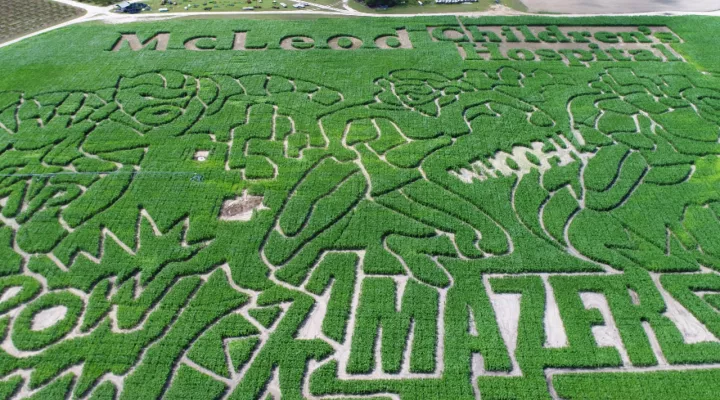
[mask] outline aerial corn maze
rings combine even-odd
[[[720,390],[720,73],[720,20],[698,17],[578,18],[574,19],[430,17],[301,21],[190,20],[113,25],[91,24],[65,28],[0,49],[0,290],[0,398],[49,399],[716,399]]]

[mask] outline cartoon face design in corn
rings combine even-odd
[[[517,176],[518,182],[513,189],[514,211],[528,230],[572,254],[600,266],[609,271],[637,267],[653,270],[695,271],[701,265],[714,267],[718,265],[716,245],[709,240],[706,232],[714,232],[720,226],[717,215],[718,192],[715,186],[720,122],[720,91],[697,84],[682,75],[640,75],[628,68],[611,68],[589,83],[589,91],[572,97],[567,105],[570,132],[549,143],[528,141],[514,148],[474,162],[452,173],[466,183],[487,181],[498,177]]]
[[[2,110],[0,133],[4,138],[2,193],[6,199],[2,212],[5,218],[16,220],[18,224],[57,224],[56,235],[52,240],[36,240],[45,244],[41,250],[49,252],[76,229],[101,230],[102,226],[120,229],[123,223],[110,217],[118,207],[133,210],[126,214],[128,226],[136,225],[140,213],[167,214],[172,223],[165,228],[186,217],[208,219],[207,215],[217,211],[221,202],[246,181],[272,180],[279,171],[272,159],[279,153],[283,158],[299,157],[304,145],[323,146],[323,140],[317,128],[316,116],[343,98],[340,93],[308,82],[266,75],[195,77],[173,71],[119,78],[116,87],[88,93],[76,92],[56,92],[26,98],[20,93],[5,93],[0,97]],[[158,182],[158,197],[146,190],[142,204],[131,205],[124,201],[129,190],[152,181]],[[167,197],[167,193],[183,193],[182,196]]]
[[[494,73],[471,70],[453,79],[436,73],[413,70],[395,71],[375,82],[377,89],[373,103],[341,109],[321,119],[320,123],[329,141],[328,150],[334,157],[322,161],[291,193],[264,248],[265,254],[274,265],[283,267],[277,276],[294,284],[302,283],[312,265],[300,259],[315,260],[327,247],[313,245],[334,229],[346,229],[337,221],[347,221],[349,225],[376,218],[387,222],[375,227],[362,238],[345,238],[347,249],[365,249],[367,253],[364,266],[366,270],[409,274],[420,281],[445,288],[451,280],[442,266],[430,259],[437,255],[452,255],[467,259],[475,259],[510,253],[513,245],[504,223],[448,188],[449,171],[428,166],[439,152],[461,150],[463,138],[483,134],[484,144],[492,149],[511,149],[515,142],[511,135],[519,129],[531,141],[549,140],[557,130],[556,124],[546,112],[521,98],[554,84],[552,75],[538,71],[527,77],[512,68],[504,68]],[[320,215],[321,204],[326,201],[338,205],[331,217],[325,211]],[[416,253],[406,269],[401,265],[411,253]],[[414,242],[413,249],[400,249],[400,243]],[[324,181],[322,194],[317,193],[318,183]],[[369,217],[365,213],[386,214],[382,217]],[[490,129],[498,136],[486,135]]]
[[[104,227],[131,232],[142,214],[164,214],[158,226],[163,232],[182,219],[207,222],[210,214],[225,220],[247,220],[255,208],[277,213],[277,223],[265,246],[276,246],[276,240],[291,241],[267,253],[273,266],[283,265],[323,231],[343,218],[364,199],[386,208],[406,207],[397,201],[417,202],[413,196],[438,184],[427,178],[422,164],[427,156],[443,148],[453,146],[459,136],[469,134],[477,117],[493,115],[534,132],[531,137],[539,140],[550,135],[555,124],[545,112],[519,98],[516,90],[534,91],[534,85],[547,84],[548,76],[534,76],[521,88],[519,72],[505,68],[494,75],[471,71],[453,80],[438,74],[416,71],[397,71],[375,82],[378,89],[374,102],[346,106],[340,92],[305,81],[265,75],[195,77],[172,71],[119,78],[116,87],[89,93],[50,93],[27,99],[20,94],[5,94],[3,127],[8,149],[3,155],[9,165],[2,185],[8,199],[2,215],[23,224],[52,224],[56,236],[37,250],[48,252],[60,246],[67,262],[82,249],[63,245],[78,231],[101,231]],[[462,255],[469,257],[506,253],[511,245],[502,225],[481,213],[464,222],[436,205],[425,205],[446,216]],[[316,225],[313,221],[319,200],[345,205],[321,217],[326,223]],[[326,181],[329,195],[303,194],[305,188],[316,191],[312,183],[316,174]],[[142,205],[125,194],[152,182],[161,190],[144,190]],[[473,207],[460,199],[442,198],[447,190],[437,187],[438,202],[458,201],[458,207]],[[130,209],[125,223],[111,216],[117,208]],[[135,239],[129,234],[123,238],[134,247]],[[27,229],[30,243],[37,229]],[[406,215],[414,222],[422,219],[417,215]],[[342,192],[344,197],[337,203],[333,198]],[[183,192],[183,196],[167,198],[172,193]],[[373,245],[379,252],[382,239]],[[338,190],[350,184],[353,189]]]
[[[361,285],[381,289],[390,279],[404,310],[415,305],[417,332],[437,332],[450,289],[459,285],[458,270],[545,246],[555,247],[563,255],[610,271],[636,266],[652,270],[695,270],[700,265],[720,267],[720,249],[707,232],[720,232],[717,182],[720,93],[679,75],[643,76],[625,68],[608,69],[587,85],[539,69],[525,72],[506,67],[493,71],[469,70],[455,76],[416,70],[398,70],[376,80],[373,98],[348,101],[339,90],[298,79],[267,74],[194,76],[171,70],[120,78],[114,87],[90,92],[56,92],[27,97],[20,93],[0,93],[1,235],[17,260],[4,268],[23,274],[0,280],[0,288],[20,288],[11,302],[0,302],[0,313],[12,312],[13,325],[3,343],[22,370],[44,366],[43,377],[53,377],[84,362],[75,392],[81,398],[111,375],[131,393],[139,388],[159,398],[167,381],[143,381],[142,375],[172,376],[175,372],[142,362],[145,346],[171,338],[176,324],[192,334],[177,357],[210,370],[237,393],[262,394],[277,371],[295,371],[296,363],[285,352],[319,360],[306,374],[334,365],[338,374],[389,377],[399,371],[411,379],[441,376],[444,356],[435,343],[442,337],[415,338],[407,367],[403,360],[403,346],[392,346],[393,340],[407,344],[410,324],[383,331],[382,371],[372,371],[377,320],[363,315]],[[249,340],[247,359],[232,367],[196,356],[215,346],[224,362],[225,335]],[[32,315],[60,303],[68,317],[45,336],[32,333]],[[192,298],[189,309],[219,293],[228,300],[212,310],[186,317],[181,299]],[[116,339],[117,353],[97,358],[86,345],[99,337]],[[283,372],[278,379],[286,387],[303,387],[303,375]],[[74,359],[59,357],[71,347],[89,349]],[[567,110],[556,116],[548,110]]]

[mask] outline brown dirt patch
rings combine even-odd
[[[636,1],[616,0],[610,0],[599,2],[594,2],[582,0],[570,0],[560,2],[556,0],[523,0],[523,4],[527,6],[530,12],[544,12],[574,14],[609,14],[632,13],[677,11],[678,12],[693,12],[712,11],[720,9],[720,6],[716,0],[699,0],[693,1],[671,0],[640,0]]]
[[[220,220],[235,221],[248,221],[252,216],[253,209],[263,209],[264,207],[262,203],[264,198],[261,196],[243,195],[242,197],[238,197],[224,202],[221,208],[220,215]]]

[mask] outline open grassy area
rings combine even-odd
[[[196,16],[186,16],[178,17],[178,19],[188,20],[197,19],[232,19],[255,20],[268,20],[297,21],[312,21],[328,19],[344,19],[363,18],[345,15],[335,14],[330,15],[326,14],[299,14],[293,13],[271,14],[262,14],[257,13],[253,14],[239,14],[227,15],[215,14]]]
[[[152,12],[156,12],[163,8],[167,8],[169,12],[174,13],[208,11],[246,11],[248,15],[252,15],[252,11],[298,11],[293,7],[294,1],[277,0],[274,4],[272,0],[239,0],[212,0],[206,1],[180,0],[174,1],[178,4],[161,4],[162,0],[149,0],[145,2],[152,8]],[[319,10],[323,10],[320,8],[308,6],[302,9],[308,11]],[[320,0],[318,4],[334,5],[328,0]],[[255,10],[243,10],[247,7],[253,7]],[[338,5],[342,4],[335,1]],[[286,7],[281,6],[285,3]]]
[[[720,388],[720,50],[714,43],[720,20],[706,17],[575,18],[524,17],[335,18],[304,20],[188,19],[112,25],[92,23],[61,29],[0,49],[4,72],[0,77],[0,398],[179,399],[624,399],[715,399]]]

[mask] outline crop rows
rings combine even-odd
[[[4,42],[29,33],[40,30],[83,15],[84,11],[78,8],[46,0],[9,0],[2,3],[3,11],[0,17],[0,43]]]
[[[111,85],[85,90],[71,88],[29,93],[17,89],[0,94],[0,398],[154,399],[158,398],[299,399],[714,398],[720,363],[720,195],[719,185],[720,82],[690,66],[611,64],[578,69],[559,63],[504,63],[468,64],[456,72],[422,67],[388,69],[351,88],[318,73],[256,72],[196,73],[189,66],[155,70],[132,66]]]

